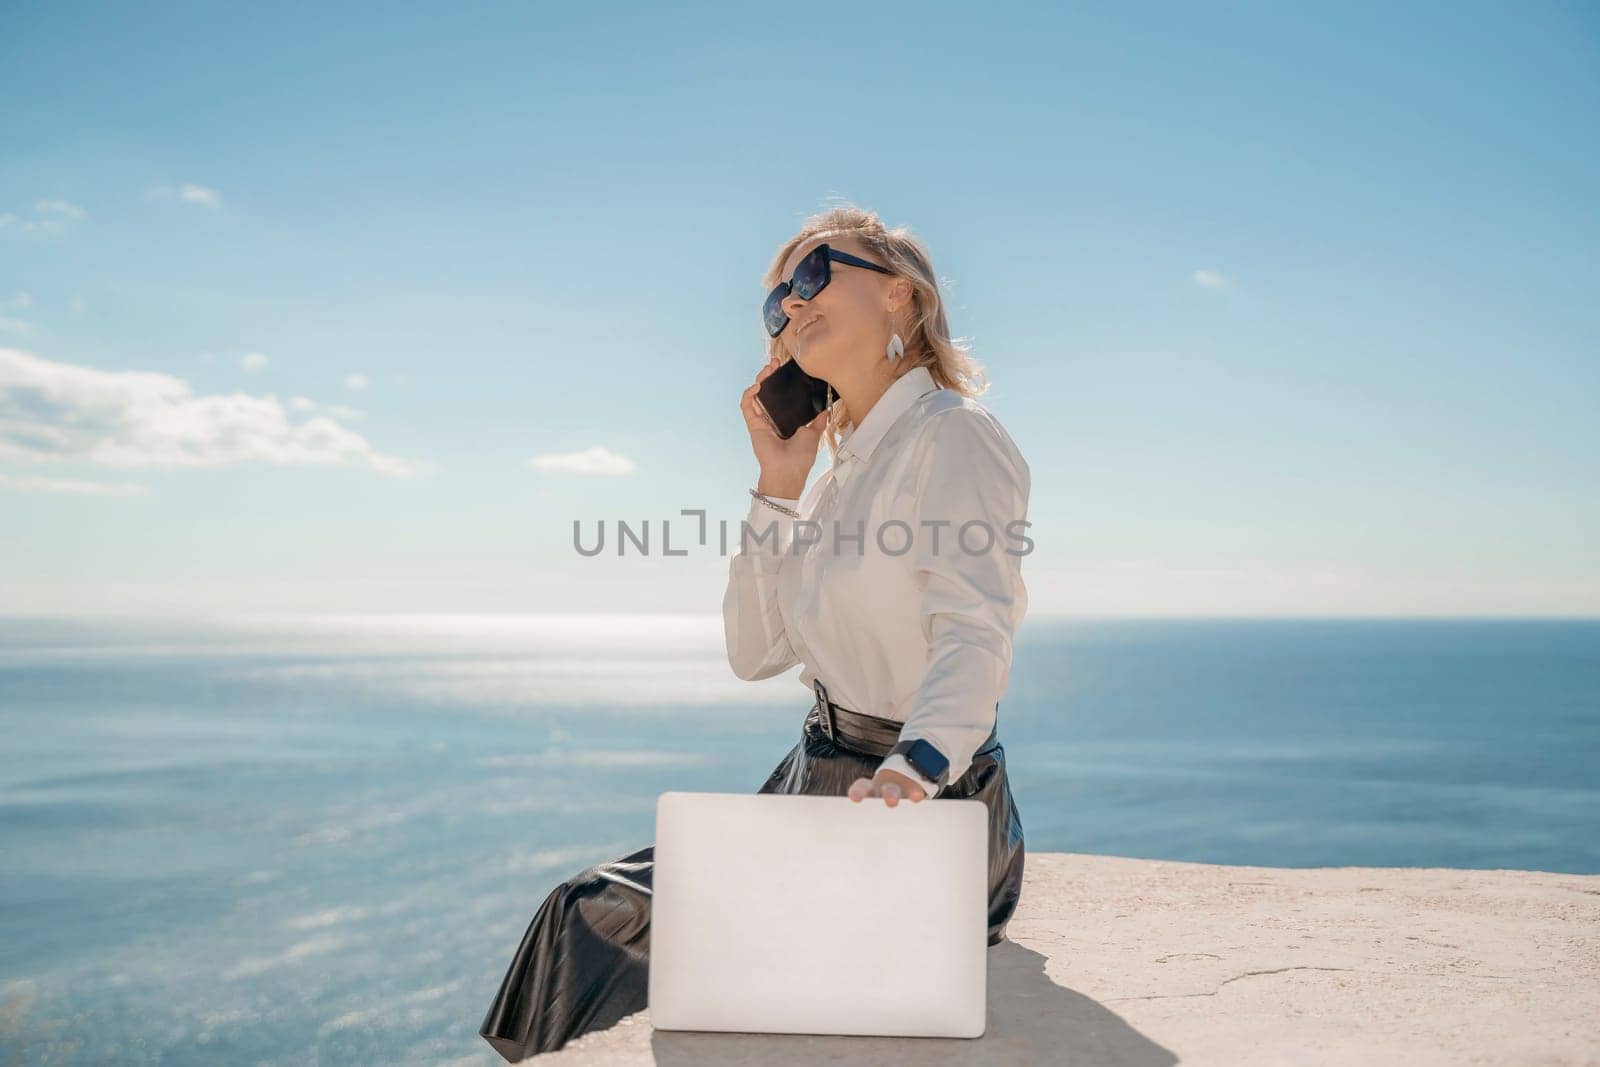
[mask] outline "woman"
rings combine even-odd
[[[1019,900],[1024,860],[1023,832],[996,732],[998,702],[1006,687],[1014,634],[1028,606],[1019,566],[1031,476],[1007,432],[972,397],[983,391],[976,365],[950,337],[932,263],[922,243],[903,229],[888,231],[874,213],[847,206],[814,217],[780,250],[765,280],[769,360],[742,395],[741,406],[760,470],[722,604],[729,661],[737,677],[755,682],[802,664],[799,681],[816,695],[797,742],[757,792],[846,796],[856,802],[957,798],[980,799],[990,811],[988,944],[999,943]],[[654,845],[581,871],[551,891],[533,919],[479,1032],[509,1061],[550,1050],[646,1008]],[[787,440],[780,437],[756,397],[760,385],[788,357],[831,385],[829,407]],[[834,463],[807,493],[803,487],[826,434]]]

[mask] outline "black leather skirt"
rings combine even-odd
[[[654,844],[584,869],[553,888],[535,913],[480,1027],[480,1034],[509,1062],[558,1049],[577,1036],[609,1027],[647,1006]],[[901,723],[848,711],[821,698],[804,720],[801,740],[780,762],[756,792],[766,794],[845,795],[856,778],[871,777],[897,737]],[[963,776],[932,799],[980,799],[989,808],[989,945],[1000,942],[1020,898],[1025,853],[1021,821],[1008,782],[1003,748],[992,732]]]

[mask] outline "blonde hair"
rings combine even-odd
[[[913,290],[909,335],[903,335],[906,368],[927,367],[936,384],[972,398],[984,394],[990,385],[979,363],[970,355],[967,341],[950,336],[943,302],[929,252],[922,240],[903,225],[889,230],[874,211],[848,204],[817,213],[805,220],[798,232],[779,248],[761,283],[765,292],[784,279],[779,275],[791,253],[803,243],[818,237],[847,236],[863,246],[866,256],[911,283]],[[837,457],[839,429],[853,422],[842,398],[836,398],[824,432],[832,456]],[[767,339],[767,355],[782,355],[781,337]]]

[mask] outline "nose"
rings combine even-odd
[[[810,302],[791,292],[781,303],[782,309],[793,320]]]

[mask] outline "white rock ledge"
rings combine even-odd
[[[1028,854],[1022,901],[1004,942],[989,949],[989,1030],[978,1040],[838,1037],[653,1031],[647,1010],[532,1061],[544,1064],[857,1064],[889,1067],[986,1064],[1134,1065],[1375,1064],[1600,1064],[1600,877],[1511,870],[1243,867],[1060,853]]]

